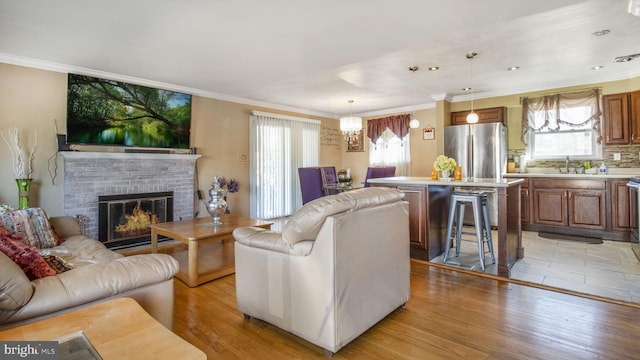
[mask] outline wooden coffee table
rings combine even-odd
[[[166,359],[170,360],[179,359],[207,359],[206,354],[166,328],[152,317],[134,300],[130,298],[118,298],[32,323],[0,331],[0,341],[49,341],[59,339],[67,335],[82,331],[91,344],[103,359]]]
[[[175,276],[184,282],[190,287],[195,287],[203,283],[234,273],[235,269],[234,251],[233,247],[234,241],[232,234],[233,230],[239,227],[245,227],[252,226],[270,229],[272,224],[271,222],[246,218],[239,216],[226,214],[220,219],[224,224],[213,226],[211,217],[204,217],[191,220],[162,223],[151,225],[151,253],[158,253],[158,235],[165,236],[180,241],[188,246],[188,257],[186,263],[187,271],[185,271],[181,262],[181,269]],[[204,270],[199,267],[199,255],[213,257],[213,268]],[[215,243],[215,247],[210,254],[199,254],[198,247],[205,243]]]

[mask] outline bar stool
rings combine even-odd
[[[478,248],[481,270],[485,272],[485,260],[484,243],[487,243],[492,263],[495,264],[495,259],[493,249],[490,222],[487,205],[487,195],[482,192],[466,192],[454,191],[451,197],[449,216],[448,220],[445,250],[443,260],[443,264],[447,261],[453,236],[456,236],[456,257],[460,255],[461,238],[466,204],[470,204],[472,207],[474,218],[475,236],[478,244]],[[454,219],[456,224],[454,229]]]

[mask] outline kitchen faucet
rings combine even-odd
[[[566,173],[569,173],[569,156],[566,157],[565,167]]]

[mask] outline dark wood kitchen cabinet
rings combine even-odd
[[[636,198],[632,196],[632,188],[627,186],[628,179],[616,179],[611,181],[611,208],[612,210],[611,231],[630,231],[637,228],[637,213],[633,207],[632,209],[632,201],[635,206],[637,206]]]
[[[605,145],[616,145],[629,144],[630,138],[630,129],[628,105],[628,96],[627,92],[622,94],[616,94],[606,95],[602,97],[603,105],[604,129],[604,135]]]
[[[425,221],[427,208],[427,193],[425,187],[421,187],[399,186],[398,189],[404,193],[404,200],[408,202],[409,208],[409,226],[410,244],[412,257],[423,258],[428,251],[428,234]]]
[[[449,186],[437,186],[385,184],[381,183],[371,185],[374,186],[385,186],[394,187],[404,193],[404,200],[408,202],[409,212],[409,231],[410,253],[411,258],[426,260],[431,260],[443,253],[446,229],[447,215],[449,211],[449,202],[453,187]]]
[[[531,223],[531,200],[529,182],[530,182],[528,178],[525,178],[523,183],[521,185],[521,223],[526,225]]]
[[[629,94],[629,119],[631,126],[631,144],[640,144],[640,91],[636,91]]]
[[[568,198],[569,226],[589,229],[606,230],[606,191],[592,190],[568,190]]]
[[[602,97],[603,103],[604,133],[604,141],[605,145],[617,145],[640,144],[640,90],[635,92],[606,95]]]
[[[568,224],[568,220],[566,190],[548,189],[533,189],[534,199],[534,223],[539,224],[548,225],[565,226]]]
[[[521,222],[523,230],[597,238],[620,241],[637,241],[638,223],[638,195],[636,189],[627,187],[628,178],[591,178],[578,174],[575,178],[541,177],[529,177],[528,195],[523,185],[521,192]],[[526,221],[526,214],[527,208],[530,212],[530,222]],[[528,207],[524,203],[529,200]]]
[[[473,111],[477,113],[479,118],[478,123],[484,123],[501,122],[506,125],[506,107],[494,107],[496,108],[477,109]],[[451,112],[451,125],[466,125],[467,123],[466,118],[470,111],[461,111],[457,112]]]
[[[629,211],[631,227],[630,231],[631,235],[630,237],[630,241],[637,243],[639,242],[638,225],[638,192],[637,188],[631,187],[629,193],[630,198],[629,205]],[[640,252],[635,254],[640,257]]]
[[[577,229],[607,230],[606,215],[607,204],[606,187],[606,180],[547,179],[533,179],[533,222],[538,225],[561,227],[567,227]]]

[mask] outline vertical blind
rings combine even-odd
[[[302,203],[298,173],[298,167],[318,166],[319,162],[320,134],[320,121],[264,112],[253,111],[250,120],[250,213],[252,218],[265,219],[271,219],[291,215]]]

